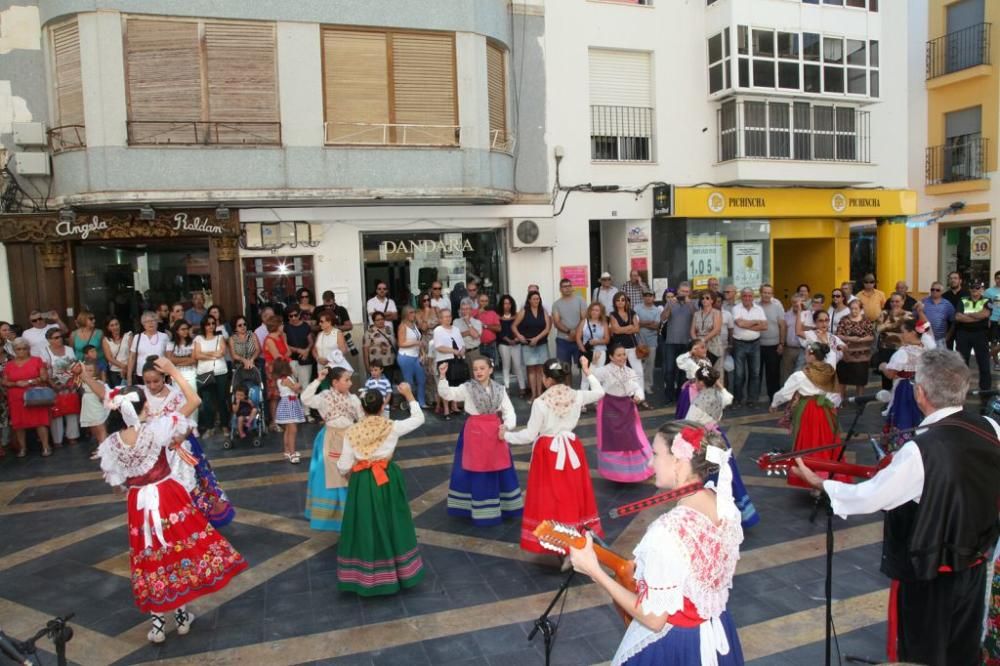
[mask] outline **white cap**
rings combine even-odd
[[[606,271],[600,275],[600,279],[611,279],[612,277],[610,273]]]

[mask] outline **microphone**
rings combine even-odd
[[[847,403],[855,404],[860,408],[862,408],[871,402],[876,401],[883,403],[888,403],[888,396],[884,395],[885,391],[881,391],[872,395],[850,397]]]
[[[24,655],[20,651],[4,633],[0,629],[0,654],[6,655],[10,659],[20,664],[31,664],[32,662]]]

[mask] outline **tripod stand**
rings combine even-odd
[[[536,634],[541,631],[544,640],[545,662],[546,666],[549,666],[551,657],[552,650],[554,646],[554,640],[558,625],[553,625],[549,617],[553,609],[560,599],[566,592],[575,575],[575,571],[572,569],[559,588],[556,594],[542,615],[535,621],[533,629],[529,634],[527,640],[532,641]]]

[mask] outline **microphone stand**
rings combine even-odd
[[[871,402],[867,402],[857,405],[853,419],[843,440],[848,441],[857,435],[857,427],[861,416],[865,408]],[[809,521],[810,523],[814,523],[822,504],[822,493],[816,499]],[[837,462],[842,461],[847,448],[842,446],[837,457]]]
[[[561,597],[565,594],[576,573],[572,569],[561,585],[548,606],[540,617],[535,620],[533,629],[529,634],[527,640],[532,641],[536,634],[541,631],[544,641],[545,665],[549,666],[554,645],[554,640],[558,625],[554,625],[549,618],[549,616]]]

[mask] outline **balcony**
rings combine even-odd
[[[434,125],[387,123],[337,122],[325,122],[325,141],[327,145],[400,146],[418,146],[437,147],[459,146],[461,138],[461,125]]]
[[[746,159],[848,162],[870,164],[869,113],[852,107],[827,105],[806,102],[731,100],[723,103],[717,112],[718,128],[718,163]]]
[[[928,80],[981,65],[990,65],[990,39],[991,23],[981,23],[945,35],[927,42],[926,55],[926,79]]]
[[[136,121],[127,121],[128,143],[135,146],[160,145],[186,145],[261,146],[281,144],[281,122],[236,122],[214,121]]]
[[[57,153],[86,147],[86,134],[84,125],[63,125],[65,126],[54,127],[48,130],[49,145],[53,153]]]
[[[967,181],[986,179],[988,148],[988,139],[976,133],[949,138],[947,144],[928,147],[925,154],[926,185],[930,186]]]
[[[612,162],[652,162],[653,108],[646,107],[591,105],[591,140],[592,160]]]

